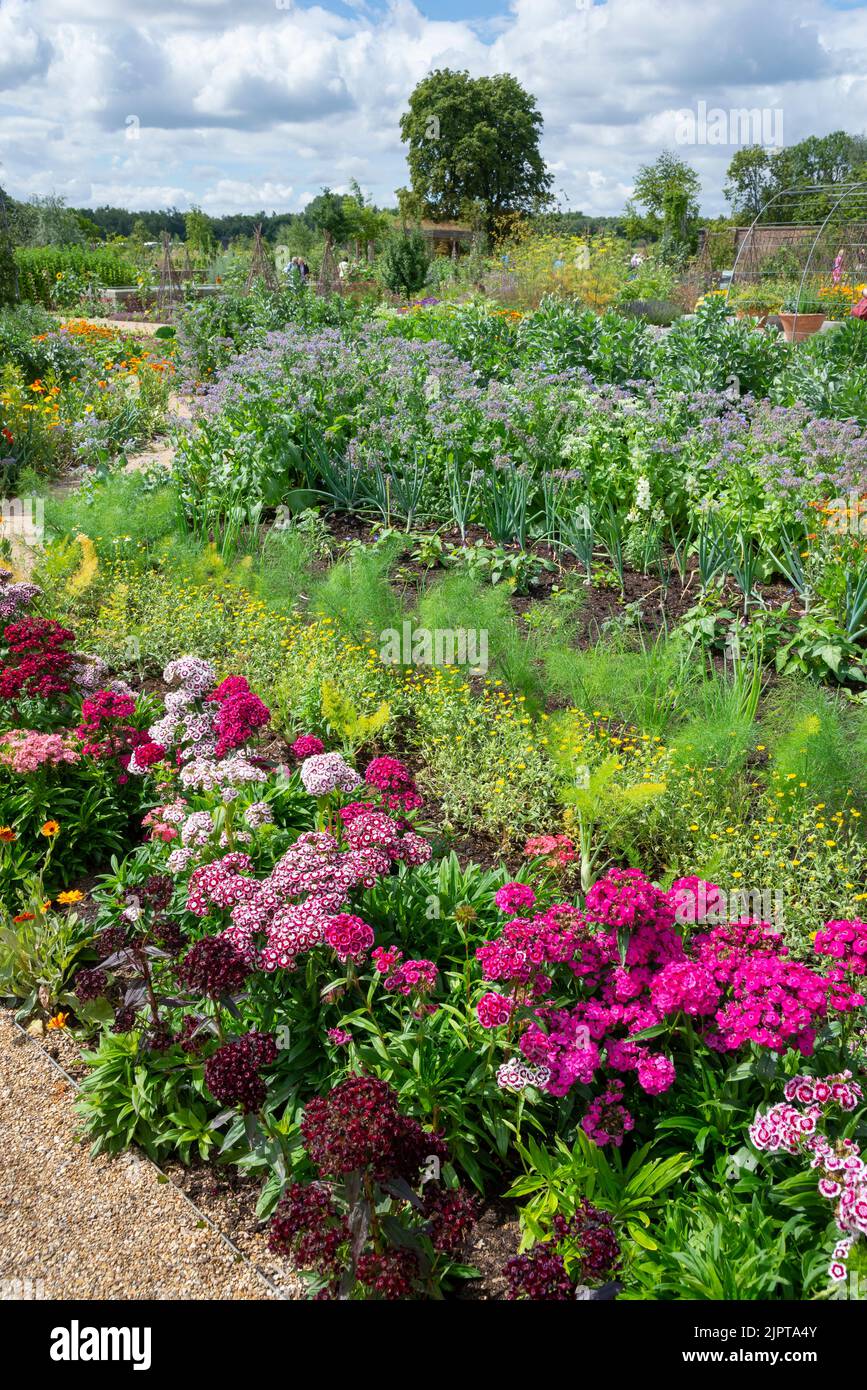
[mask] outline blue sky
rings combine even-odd
[[[435,66],[463,67],[478,75],[510,71],[535,95],[544,119],[543,153],[569,206],[597,214],[621,211],[640,165],[685,141],[690,114],[705,109],[776,115],[784,143],[841,128],[867,131],[867,3],[829,0],[611,0],[589,6],[578,0],[248,0],[0,0],[0,180],[18,198],[53,191],[84,207],[107,202],[133,207],[200,204],[210,212],[300,209],[325,183],[342,190],[355,177],[379,203],[390,204],[408,175],[397,124],[413,86]],[[697,125],[683,152],[701,175],[704,211],[722,211],[725,170],[737,146],[753,127],[734,121],[737,132],[726,146],[711,144]]]

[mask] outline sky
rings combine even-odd
[[[202,206],[208,213],[299,211],[325,184],[343,192],[353,177],[379,205],[394,205],[394,190],[408,181],[398,123],[414,85],[435,67],[467,68],[474,76],[510,71],[535,97],[545,122],[542,148],[561,208],[598,215],[621,212],[639,167],[668,147],[691,161],[701,175],[703,212],[724,212],[725,169],[740,143],[788,144],[837,129],[867,132],[867,0],[322,0],[0,0],[0,183],[17,199],[54,192],[76,206],[120,205],[133,209]]]

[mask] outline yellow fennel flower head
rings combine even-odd
[[[81,560],[77,569],[70,578],[68,582],[68,588],[70,592],[75,593],[80,592],[88,588],[93,581],[98,569],[98,559],[93,541],[83,533],[78,533],[76,540],[81,551]]]

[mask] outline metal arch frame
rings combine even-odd
[[[867,181],[856,180],[841,184],[794,185],[779,191],[764,203],[750,225],[736,256],[730,281],[726,293],[726,306],[728,306],[730,294],[735,282],[738,264],[746,246],[749,244],[755,228],[769,208],[777,201],[789,195],[822,192],[840,192],[840,195],[823,221],[816,230],[799,286],[798,295],[799,305],[804,284],[818,242],[833,214],[841,204],[849,197],[860,192],[867,196]],[[800,312],[796,308],[793,335],[797,330],[797,320]]]
[[[797,325],[799,314],[799,308],[805,281],[812,262],[813,257],[817,244],[833,214],[849,195],[849,190],[843,192],[833,205],[815,235],[810,250],[799,285],[798,298],[798,307],[796,308],[793,326],[793,343],[797,343]],[[867,184],[862,184],[863,189],[867,192]],[[852,185],[856,188],[860,185]]]

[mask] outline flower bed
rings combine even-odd
[[[739,1154],[753,1159],[723,1183],[728,1201],[749,1193],[761,1206],[767,1268],[756,1287],[801,1293],[821,1287],[821,1271],[796,1271],[781,1233],[789,1216],[784,1183],[760,1155],[777,1144],[763,1109],[781,1083],[842,1074],[858,1054],[867,926],[857,919],[828,921],[807,956],[795,956],[769,922],[714,916],[717,887],[692,876],[658,888],[637,869],[609,869],[577,895],[575,843],[562,834],[536,838],[518,878],[435,857],[426,818],[431,810],[406,764],[391,755],[356,757],[344,742],[306,732],[275,746],[271,711],[245,678],[188,654],[165,665],[158,694],[100,686],[70,631],[47,618],[20,616],[39,595],[6,586],[15,619],[5,627],[1,690],[18,723],[4,739],[6,775],[25,785],[42,778],[42,806],[53,809],[80,775],[103,787],[107,775],[128,815],[123,846],[102,876],[88,893],[58,885],[70,872],[74,811],[60,812],[37,827],[24,816],[2,830],[4,867],[17,898],[5,930],[4,989],[22,1013],[94,1038],[81,1103],[83,1127],[98,1147],[114,1152],[134,1142],[155,1156],[231,1164],[261,1180],[258,1214],[271,1222],[271,1247],[304,1271],[315,1297],[388,1298],[451,1296],[473,1272],[464,1255],[482,1204],[507,1193],[521,1205],[525,1246],[503,1271],[511,1298],[562,1299],[612,1276],[634,1298],[677,1263],[664,1229],[682,1202],[697,1204]],[[862,1257],[848,1204],[836,1210],[804,1208],[801,1232],[837,1279],[842,1257],[829,1229],[836,1218],[851,1269]],[[845,1097],[841,1152],[855,1156],[861,1090],[853,1083]]]

